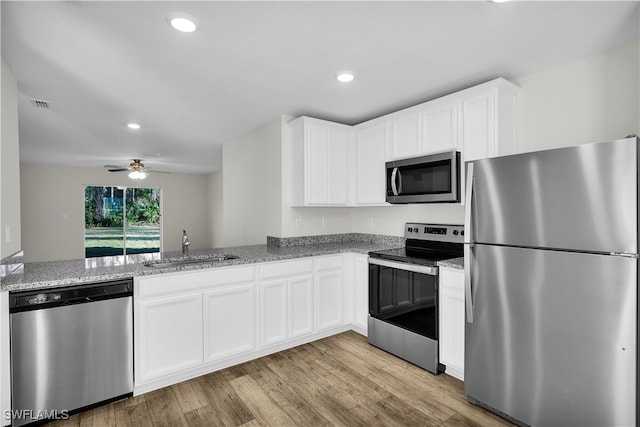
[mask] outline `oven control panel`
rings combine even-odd
[[[464,225],[458,225],[428,224],[422,223],[406,223],[405,228],[405,237],[411,239],[429,240],[462,243],[464,239]]]

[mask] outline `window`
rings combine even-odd
[[[137,188],[119,187],[85,186],[85,254],[87,258],[94,257],[159,252],[161,247],[161,215],[160,210],[161,190],[153,188]]]

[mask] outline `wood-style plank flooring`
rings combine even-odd
[[[365,338],[354,332],[346,332],[142,395],[74,415],[67,420],[51,423],[57,427],[78,426],[349,426],[499,426],[511,425],[507,421],[467,402],[463,390],[463,383],[447,375],[433,375],[368,344]]]

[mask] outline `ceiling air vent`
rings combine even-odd
[[[49,101],[31,98],[30,100],[34,105],[34,106],[38,108],[49,109],[51,108],[51,105]]]

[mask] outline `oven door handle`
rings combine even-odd
[[[435,276],[438,274],[438,267],[430,266],[426,266],[406,263],[389,261],[381,259],[375,258],[369,258],[369,264],[371,264],[386,267],[423,274]]]

